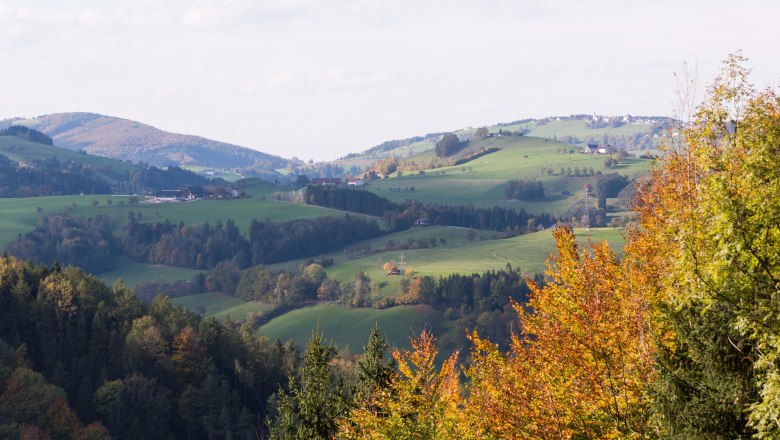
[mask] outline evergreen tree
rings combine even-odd
[[[331,372],[330,361],[336,357],[336,351],[332,345],[325,345],[322,333],[317,329],[312,335],[304,355],[298,378],[291,376],[288,383],[289,393],[280,388],[277,399],[276,419],[267,421],[270,431],[270,437],[276,439],[326,439],[334,437],[337,431],[337,421],[348,412],[348,398],[341,383],[336,383]]]
[[[388,361],[386,359],[386,354],[388,350],[388,344],[386,339],[382,334],[377,325],[372,329],[367,343],[364,347],[364,357],[357,362],[357,394],[359,399],[367,399],[377,390],[385,389],[389,386],[395,370],[395,363],[392,359]]]

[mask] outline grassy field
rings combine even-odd
[[[502,129],[506,131],[516,131],[520,129],[527,129],[530,136],[549,138],[556,136],[560,137],[567,135],[573,136],[583,139],[596,136],[600,137],[604,135],[619,136],[628,136],[638,134],[648,134],[653,131],[654,126],[650,124],[642,124],[638,123],[626,124],[619,127],[614,127],[588,128],[586,121],[582,120],[553,120],[543,125],[537,125],[533,122],[503,126],[498,126],[490,127],[490,131],[496,133]]]
[[[243,176],[239,174],[232,172],[224,170],[217,170],[212,168],[201,166],[182,166],[182,168],[197,173],[202,174],[208,177],[221,178],[228,182],[235,182],[243,178]]]
[[[155,264],[146,264],[136,262],[124,257],[115,257],[115,269],[98,274],[97,276],[109,285],[113,285],[117,279],[122,278],[129,287],[133,287],[138,284],[147,281],[156,281],[170,282],[182,280],[189,280],[202,271],[193,269]]]
[[[371,182],[366,188],[388,199],[399,201],[410,198],[428,202],[459,204],[471,204],[482,207],[503,206],[517,208],[522,207],[530,212],[544,212],[561,215],[582,196],[584,184],[594,182],[592,177],[570,177],[559,174],[561,168],[592,168],[597,171],[607,172],[604,168],[604,156],[596,155],[561,153],[560,150],[569,150],[568,145],[550,140],[531,137],[494,137],[471,146],[470,149],[497,147],[501,150],[458,166],[426,170],[424,175],[407,172],[401,177],[395,175],[391,178]],[[540,202],[526,202],[505,200],[505,181],[520,178],[541,180],[550,196],[548,200]],[[610,171],[633,176],[646,172],[650,165],[650,161],[637,159],[627,159],[625,163]],[[419,163],[426,163],[433,155],[434,151],[427,151],[412,158]],[[554,175],[542,175],[541,168],[553,168]],[[561,191],[570,191],[571,196],[562,196]],[[401,188],[401,191],[391,191],[391,188]],[[414,191],[404,190],[413,187]]]
[[[492,231],[478,231],[473,242],[467,239],[468,229],[444,226],[415,228],[358,243],[352,247],[323,255],[324,258],[334,258],[334,265],[326,269],[327,274],[343,283],[353,282],[356,272],[363,272],[373,281],[380,283],[382,297],[394,296],[397,291],[400,277],[387,275],[383,268],[384,263],[391,261],[400,262],[400,255],[404,256],[406,267],[423,276],[445,276],[453,273],[464,274],[478,273],[505,268],[507,263],[531,274],[545,271],[546,260],[554,250],[554,241],[550,229],[504,239],[494,239],[498,234]],[[589,235],[592,242],[606,240],[614,250],[621,251],[623,242],[623,230],[611,228],[591,228]],[[384,248],[389,240],[399,244],[406,243],[408,239],[420,240],[426,238],[445,239],[445,243],[434,248],[385,251],[375,251]],[[308,258],[270,265],[271,270],[296,271]],[[588,235],[583,228],[574,230],[582,244],[587,243]]]
[[[252,219],[279,221],[327,216],[343,216],[345,212],[319,207],[267,200],[247,199],[225,200],[207,200],[177,203],[156,203],[142,202],[134,206],[129,205],[129,196],[86,195],[82,196],[59,196],[11,199],[0,199],[0,249],[4,249],[18,235],[32,230],[40,217],[48,213],[61,213],[69,209],[70,214],[88,217],[101,214],[114,218],[115,227],[120,228],[126,220],[130,210],[141,214],[143,222],[165,221],[167,219],[174,223],[182,222],[186,224],[208,221],[213,224],[219,221],[234,220],[242,233],[247,234]],[[92,201],[97,201],[98,205],[94,206]],[[112,201],[111,205],[107,203],[108,198]]]
[[[430,249],[412,249],[401,251],[386,251],[359,258],[344,260],[326,269],[328,275],[342,282],[354,281],[354,274],[359,271],[366,273],[373,281],[388,282],[387,288],[383,289],[383,293],[397,285],[398,276],[387,276],[379,263],[392,260],[398,262],[402,253],[405,258],[406,266],[422,276],[445,276],[453,273],[466,274],[477,273],[504,268],[507,263],[530,274],[544,272],[546,260],[554,250],[554,241],[550,229],[500,240],[476,240],[472,242],[448,244],[442,247]],[[593,241],[606,240],[613,249],[621,250],[623,241],[623,230],[608,228],[591,228],[590,237]],[[580,242],[584,244],[588,240],[584,229],[575,229]]]
[[[262,199],[264,197],[267,199],[271,199],[276,191],[288,191],[290,188],[275,185],[274,183],[268,182],[258,178],[247,178],[236,182],[235,184],[237,189],[248,194],[253,197]]]
[[[345,212],[324,208],[269,200],[245,199],[218,201],[201,201],[182,203],[167,203],[155,204],[142,202],[134,206],[129,205],[129,196],[91,196],[65,196],[7,199],[0,199],[0,251],[18,236],[32,230],[42,216],[48,213],[62,213],[70,206],[70,214],[89,217],[102,214],[113,218],[117,234],[126,220],[129,211],[140,213],[144,222],[163,221],[168,219],[175,223],[183,222],[187,224],[205,221],[212,223],[233,219],[243,234],[248,234],[251,219],[279,221],[327,216],[344,216]],[[110,284],[122,277],[128,285],[132,286],[142,281],[153,280],[172,281],[192,278],[198,271],[188,269],[138,263],[118,257],[115,269],[98,275]],[[98,205],[94,206],[92,201],[98,201]],[[108,198],[112,201],[111,206],[107,202]]]
[[[392,242],[398,245],[407,244],[411,241],[420,242],[432,239],[436,240],[439,247],[425,250],[432,252],[444,252],[448,249],[453,249],[472,243],[468,241],[468,229],[448,226],[431,226],[414,228],[359,242],[346,248],[322,255],[323,258],[330,258],[334,259],[334,265],[326,270],[329,275],[344,283],[353,281],[356,272],[361,271],[368,274],[371,279],[380,283],[382,296],[395,296],[400,278],[386,275],[383,269],[384,262],[392,261],[400,262],[400,255],[413,251],[413,249],[375,252],[379,250],[388,248],[388,243]],[[273,270],[297,271],[301,265],[310,259],[304,258],[275,264],[268,266]],[[495,238],[501,234],[493,231],[475,230],[475,240],[483,240]]]
[[[61,162],[68,160],[82,163],[94,166],[97,172],[110,181],[114,180],[100,171],[109,170],[114,173],[119,173],[123,174],[135,168],[134,166],[117,160],[93,155],[87,155],[62,148],[29,141],[13,136],[0,136],[0,153],[6,156],[13,161],[17,162],[26,160],[47,159],[55,158]]]
[[[530,136],[547,137],[566,135],[576,136],[581,139],[588,137],[595,136],[601,137],[606,134],[614,136],[631,135],[638,133],[647,134],[652,132],[653,126],[649,124],[627,124],[617,127],[588,128],[584,120],[559,121],[555,120],[543,125],[537,126],[533,123],[527,126]]]
[[[246,318],[247,315],[250,311],[255,313],[270,309],[270,305],[265,303],[254,301],[246,302],[239,298],[230,296],[217,292],[206,293],[174,298],[170,301],[176,305],[183,306],[188,309],[205,317],[213,317],[220,321],[224,321],[228,316],[235,321],[240,321]]]
[[[298,346],[305,346],[313,331],[318,327],[327,340],[331,341],[340,349],[348,348],[352,353],[361,352],[372,328],[377,324],[390,342],[400,348],[408,348],[409,337],[417,334],[424,328],[432,329],[436,334],[444,334],[453,330],[453,323],[443,318],[442,314],[428,306],[400,306],[378,311],[371,309],[350,309],[334,304],[307,307],[295,310],[274,319],[259,328],[259,333],[274,339],[278,338],[284,340],[293,339]]]
[[[388,243],[391,242],[397,245],[408,244],[412,241],[417,241],[435,239],[440,245],[449,247],[464,244],[468,241],[468,229],[449,226],[431,226],[427,227],[417,227],[402,231],[396,232],[357,242],[345,248],[321,255],[324,258],[332,258],[335,264],[374,254],[376,250],[388,248]],[[285,270],[290,271],[297,270],[299,266],[311,258],[301,258],[271,265],[269,267],[275,270]],[[484,230],[475,230],[475,239],[486,239],[500,236],[499,232]],[[445,243],[440,243],[443,238]]]

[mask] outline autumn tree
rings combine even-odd
[[[579,247],[571,230],[560,228],[553,231],[558,254],[548,262],[547,275],[551,280],[542,287],[528,279],[532,293],[527,305],[513,304],[519,316],[519,332],[513,336],[509,352],[501,352],[497,345],[473,333],[472,364],[466,372],[470,380],[468,410],[469,418],[477,431],[488,437],[545,439],[642,437],[648,434],[649,404],[644,387],[652,377],[652,345],[646,327],[648,309],[636,265],[629,259],[620,261],[605,242],[589,245],[585,250]]]
[[[435,360],[438,353],[436,339],[430,331],[424,330],[419,336],[411,341],[412,350],[394,350],[391,355],[398,364],[398,373],[392,375],[388,389],[380,389],[370,397],[368,403],[355,408],[348,418],[340,423],[339,438],[358,439],[463,439],[472,437],[472,430],[462,418],[461,413],[462,398],[457,361],[457,352],[445,360],[441,368],[437,370]]]
[[[777,438],[780,434],[780,298],[780,183],[780,101],[772,90],[758,92],[750,85],[744,57],[736,53],[725,61],[723,70],[711,87],[690,128],[684,131],[684,143],[670,147],[661,165],[654,170],[648,183],[640,191],[639,208],[642,231],[629,252],[644,256],[648,273],[654,274],[659,324],[658,380],[652,385],[658,419],[671,438]]]

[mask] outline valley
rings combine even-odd
[[[343,286],[351,285],[359,272],[373,287],[375,300],[390,304],[405,296],[410,281],[422,277],[432,279],[454,275],[467,275],[511,269],[528,276],[544,273],[546,260],[555,249],[551,231],[557,221],[572,222],[577,227],[582,220],[569,212],[583,203],[585,185],[594,186],[603,173],[619,173],[633,180],[646,173],[653,161],[628,155],[606,170],[604,155],[582,153],[583,146],[573,146],[549,138],[493,135],[482,139],[472,138],[457,154],[465,158],[485,150],[494,151],[457,164],[424,168],[438,161],[434,142],[426,140],[382,153],[384,158],[396,156],[402,165],[416,170],[394,171],[353,191],[369,191],[396,204],[412,199],[435,206],[469,205],[479,209],[506,208],[557,219],[546,224],[522,225],[510,230],[493,230],[437,224],[392,230],[384,218],[308,204],[301,186],[222,174],[243,197],[230,200],[203,200],[163,203],[149,196],[75,195],[6,199],[0,204],[3,226],[0,232],[0,246],[5,247],[46,215],[59,213],[86,218],[106,216],[115,237],[121,237],[130,212],[139,223],[152,225],[158,223],[194,225],[206,222],[214,226],[230,220],[244,237],[248,237],[252,220],[276,222],[334,217],[354,216],[377,222],[385,231],[377,237],[361,240],[331,251],[267,265],[270,271],[296,273],[312,261],[323,262],[325,275]],[[273,338],[292,339],[303,345],[317,320],[337,346],[360,352],[361,341],[374,323],[381,323],[393,345],[408,347],[408,336],[422,328],[433,328],[444,338],[446,350],[452,350],[463,334],[452,316],[444,319],[444,311],[424,304],[357,308],[336,298],[319,305],[308,303],[275,317],[262,319],[258,332]],[[111,285],[121,279],[131,288],[138,286],[172,285],[211,277],[210,267],[199,269],[147,263],[116,254],[112,269],[96,275]],[[173,298],[173,302],[205,317],[243,321],[274,312],[275,305],[219,291],[207,291]],[[120,172],[133,172],[135,165],[1,136],[0,152],[16,162],[48,157],[83,162],[98,169]],[[574,230],[582,243],[604,240],[619,251],[623,238],[622,224],[626,208],[619,199],[610,197],[606,214],[614,226]],[[531,123],[489,127],[491,133],[522,129],[556,137],[553,127],[582,136],[590,130],[580,121],[554,121],[534,128]],[[546,193],[544,200],[507,200],[506,183],[512,179],[542,182]],[[641,137],[650,133],[623,128],[593,130],[594,136],[638,133]],[[387,265],[401,265],[407,275],[387,275]],[[204,172],[213,168],[189,166],[191,171]],[[474,130],[461,130],[460,136],[474,136]],[[294,174],[314,171],[308,169],[293,170]]]

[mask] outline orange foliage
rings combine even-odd
[[[647,430],[649,411],[645,388],[652,375],[652,345],[647,328],[649,307],[644,295],[640,268],[632,257],[619,261],[606,243],[591,244],[588,251],[579,249],[572,231],[558,228],[554,232],[558,254],[548,262],[548,282],[543,288],[528,280],[533,293],[527,307],[514,304],[520,318],[520,333],[514,336],[509,353],[501,353],[495,345],[473,333],[471,339],[475,345],[472,355],[473,362],[467,373],[471,380],[468,414],[476,429],[488,435],[503,438],[567,439],[572,437],[601,438],[643,437]]]

